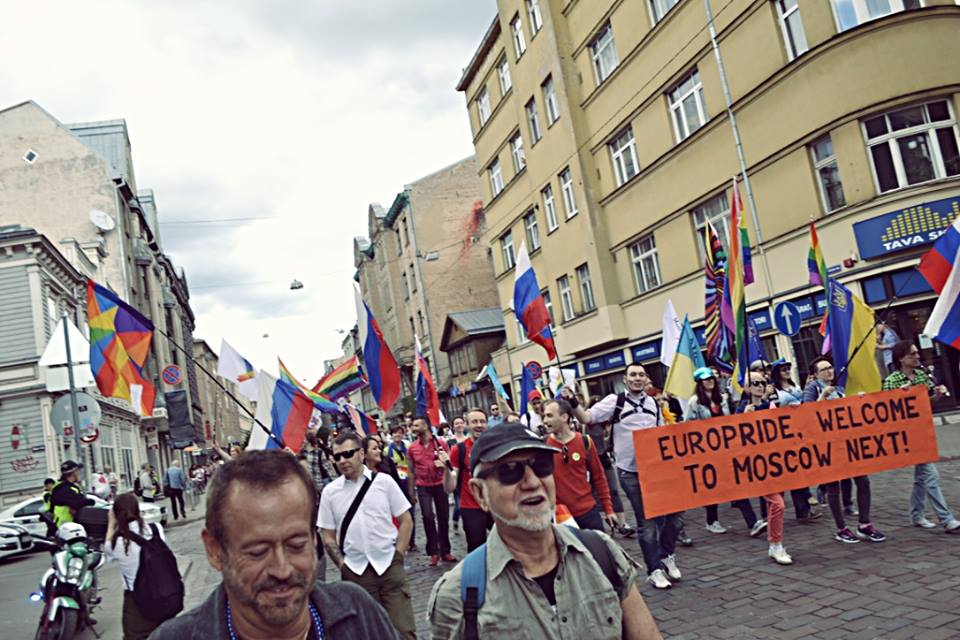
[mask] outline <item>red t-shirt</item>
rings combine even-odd
[[[452,446],[450,452],[450,461],[452,466],[459,471],[458,483],[461,489],[460,494],[460,509],[480,509],[480,506],[473,494],[469,482],[472,477],[469,466],[470,453],[474,442],[473,438],[468,438],[463,441],[464,449],[464,460],[461,462],[459,458],[459,445]]]
[[[419,438],[408,446],[408,458],[415,474],[415,486],[433,486],[442,485],[444,472],[444,466],[436,467],[434,463],[436,458],[435,453],[437,449],[441,449],[449,453],[449,449],[445,443],[433,436],[426,446],[422,445]]]
[[[589,454],[585,449],[584,435],[577,433],[572,440],[566,443],[567,457],[566,463],[562,452],[554,453],[554,475],[557,502],[566,506],[573,516],[582,516],[597,505],[592,493],[591,482],[596,490],[601,503],[601,510],[606,513],[614,513],[605,474],[598,456],[595,443],[591,442]],[[545,442],[550,445],[562,450],[565,446],[551,434]]]

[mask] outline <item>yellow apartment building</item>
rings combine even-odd
[[[816,330],[824,299],[807,277],[808,222],[815,220],[830,272],[878,310],[891,304],[893,329],[920,344],[925,361],[958,396],[957,355],[920,335],[934,296],[914,267],[923,251],[960,211],[960,161],[957,120],[960,103],[960,6],[953,0],[708,0],[724,77],[711,41],[710,19],[703,0],[498,0],[498,13],[456,86],[466,100],[486,206],[485,240],[491,249],[501,307],[507,319],[507,347],[494,355],[498,371],[518,385],[521,362],[546,360],[542,348],[523,339],[510,307],[516,252],[524,241],[555,321],[555,333],[564,366],[575,366],[592,395],[616,389],[625,361],[647,362],[655,382],[664,379],[658,360],[663,309],[668,299],[698,327],[704,314],[702,229],[709,220],[726,236],[731,178],[741,172],[723,88],[726,79],[756,209],[741,184],[753,248],[756,282],[747,288],[748,311],[761,332],[767,355],[797,362],[800,378],[822,344]],[[788,336],[776,329],[774,312],[788,315]]]

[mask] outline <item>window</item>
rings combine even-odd
[[[616,69],[619,64],[619,60],[617,55],[612,28],[608,23],[595,38],[591,44],[590,49],[594,67],[597,83],[599,85]]]
[[[518,337],[517,344],[524,344],[529,341],[524,328],[521,322],[519,316],[516,319],[517,333]]]
[[[410,244],[408,228],[406,219],[405,218],[401,220],[402,235],[404,243],[404,247]]]
[[[554,84],[552,79],[552,75],[548,75],[541,86],[544,101],[548,124],[551,125],[559,119],[559,113],[557,99]]]
[[[541,192],[542,197],[544,204],[545,213],[548,227],[548,233],[553,231],[558,228],[559,224],[557,219],[555,202],[552,185],[548,184]]]
[[[495,197],[503,191],[504,185],[499,159],[495,159],[488,167],[488,172],[490,180],[491,190],[493,197]]]
[[[791,61],[808,50],[808,46],[799,10],[798,0],[775,0],[777,11],[787,53]]]
[[[512,87],[512,82],[507,59],[505,55],[499,63],[497,67],[501,92],[501,95],[505,96]]]
[[[417,290],[417,280],[416,275],[414,269],[414,265],[411,263],[409,266],[409,278],[411,289],[411,293],[415,293]]]
[[[535,35],[542,28],[543,24],[539,0],[526,0],[526,4],[532,35]]]
[[[513,158],[515,173],[520,173],[526,166],[526,162],[521,134],[518,132],[510,140],[511,153]]]
[[[691,74],[682,80],[668,93],[668,97],[674,125],[677,142],[680,142],[705,124],[708,119],[703,96],[703,89],[698,70],[694,69]]]
[[[559,175],[565,210],[566,219],[570,219],[578,213],[575,197],[572,175],[569,167],[563,170]]]
[[[552,302],[549,290],[545,289],[541,291],[541,295],[544,301],[550,320],[550,324],[552,328],[556,325],[554,318]]]
[[[941,100],[894,111],[865,120],[863,125],[880,193],[931,180],[960,174],[960,155],[958,145],[956,121],[948,101]]]
[[[526,231],[526,237],[531,253],[541,247],[538,224],[535,212],[532,210],[524,216],[524,224]]]
[[[596,306],[588,264],[584,264],[576,268],[576,274],[580,289],[582,304],[584,312],[588,312],[594,310]]]
[[[661,20],[680,0],[649,0],[650,9],[653,19],[653,23],[655,24]]]
[[[565,275],[557,280],[558,289],[560,293],[562,306],[563,317],[564,321],[572,320],[575,316],[572,295],[568,276]]]
[[[402,283],[404,298],[405,300],[408,299],[410,294],[408,277],[405,271],[402,275]]]
[[[424,336],[426,332],[424,326],[424,317],[422,311],[418,310],[417,313],[417,317],[419,329],[419,335]]]
[[[857,26],[863,23],[901,11],[920,8],[921,4],[920,0],[832,0],[840,32]]]
[[[613,164],[617,188],[636,175],[639,171],[634,134],[630,126],[608,144]]]
[[[398,255],[402,255],[403,245],[402,246],[401,232],[398,226],[395,230],[396,239],[397,243],[397,247]]]
[[[518,13],[510,23],[513,41],[516,57],[518,59],[522,56],[526,49],[526,47],[520,15]]]
[[[724,249],[728,250],[729,228],[729,207],[726,193],[724,192],[693,210],[693,215],[701,263],[705,257],[706,251],[704,244],[704,232],[708,222],[712,224]]]
[[[504,266],[504,270],[512,269],[515,265],[515,259],[512,235],[512,231],[507,231],[500,239],[502,253]]]
[[[661,280],[656,245],[652,234],[629,246],[635,281],[636,290],[639,295],[661,285]]]
[[[525,109],[530,131],[532,142],[535,145],[542,137],[536,106],[535,99],[531,98],[525,106]]]
[[[830,212],[846,205],[845,199],[839,173],[838,166],[833,147],[831,137],[827,134],[813,143],[810,148],[813,159],[815,171],[817,175],[825,211]]]
[[[479,122],[481,127],[488,121],[491,114],[491,108],[489,94],[485,86],[478,95],[476,99],[478,111]]]

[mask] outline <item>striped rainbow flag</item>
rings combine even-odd
[[[316,409],[325,413],[341,413],[340,407],[328,397],[322,394],[313,391],[307,388],[295,378],[291,372],[286,368],[282,361],[278,358],[280,377],[281,381],[293,387],[312,401]]]
[[[313,391],[324,395],[335,401],[346,397],[351,393],[365,386],[367,382],[357,357],[353,356],[319,380],[313,387]]]

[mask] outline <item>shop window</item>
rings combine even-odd
[[[913,269],[890,274],[895,295],[900,298],[908,296],[932,292],[933,291],[928,282],[919,274]]]
[[[883,276],[878,276],[872,278],[866,279],[861,282],[864,294],[864,299],[867,304],[877,304],[887,300],[887,295]]]

